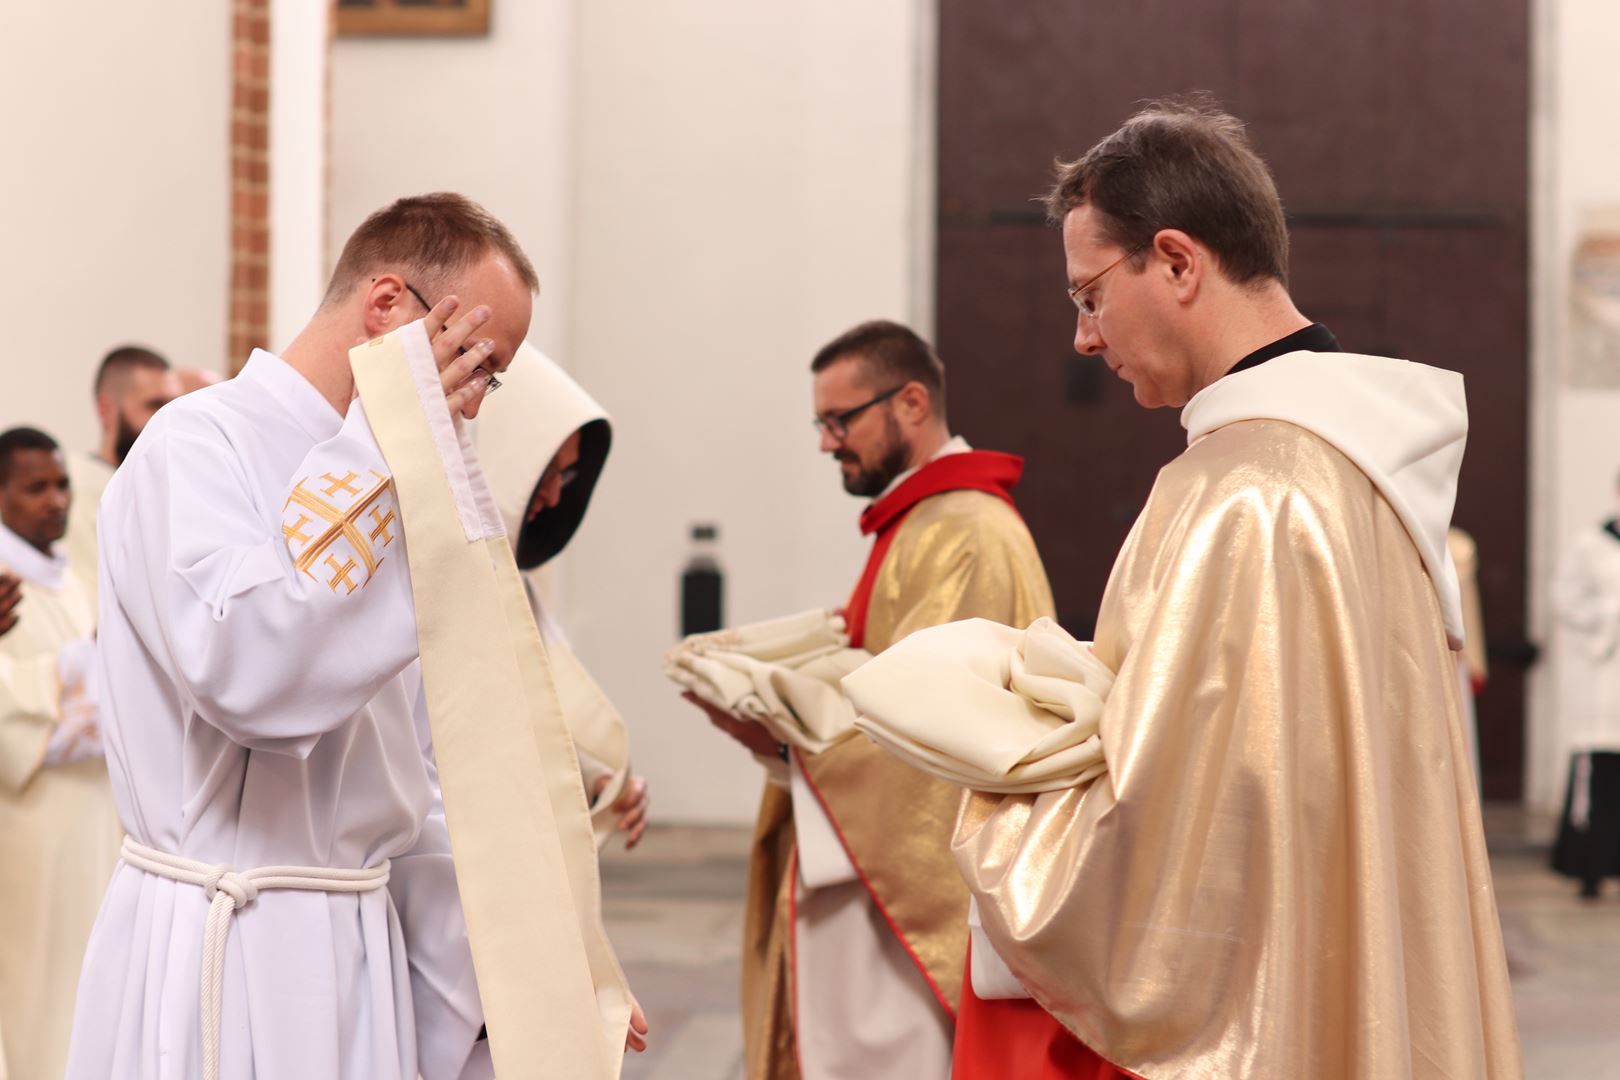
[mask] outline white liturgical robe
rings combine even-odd
[[[392,863],[386,888],[356,894],[266,890],[235,914],[225,949],[220,1044],[221,1075],[233,1079],[441,1080],[462,1074],[482,1019],[422,703],[411,585],[385,464],[358,401],[341,417],[301,374],[260,350],[236,379],[177,400],[159,412],[106,491],[101,510],[101,664],[107,756],[121,817],[133,840],[168,854],[241,869],[285,865],[355,870]],[[74,1078],[193,1078],[202,1075],[199,984],[208,900],[204,890],[120,863],[92,935],[80,988],[68,1075]]]

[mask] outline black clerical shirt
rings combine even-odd
[[[1342,350],[1334,335],[1321,323],[1313,323],[1309,326],[1301,329],[1248,354],[1226,373],[1231,374],[1256,367],[1279,356],[1298,351],[1325,352],[1338,352]]]

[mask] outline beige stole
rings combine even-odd
[[[419,321],[350,351],[358,394],[392,476],[405,536],[417,619],[423,683],[461,898],[497,1075],[504,1080],[545,1077],[579,1080],[618,1076],[630,1009],[629,993],[602,926],[598,871],[587,802],[546,655],[499,519],[466,435],[449,415],[424,327]]]

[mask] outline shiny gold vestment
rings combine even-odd
[[[1086,787],[1034,796],[973,796],[965,803],[954,841],[958,863],[979,901],[984,928],[1003,958],[1039,1002],[1103,1057],[1142,1076],[1297,1080],[1520,1077],[1521,1069],[1504,952],[1460,710],[1454,654],[1448,649],[1435,590],[1400,519],[1369,479],[1335,448],[1296,425],[1264,420],[1235,423],[1207,435],[1163,470],[1114,567],[1100,611],[1095,654],[1118,674],[1100,723],[1109,772]]]
[[[866,738],[852,732],[849,737],[821,754],[799,758],[863,879],[947,1009],[956,1009],[966,956],[968,895],[951,857],[950,841],[963,791],[898,762]],[[982,491],[958,490],[932,496],[917,504],[900,525],[872,589],[864,646],[875,654],[916,629],[978,616],[1019,627],[1053,611],[1051,591],[1034,542],[1019,515],[1004,500]],[[762,802],[750,875],[743,955],[743,995],[747,1074],[750,1080],[791,1080],[798,1076],[793,1034],[791,945],[795,845],[791,801],[785,789],[768,785]]]

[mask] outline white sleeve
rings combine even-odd
[[[417,636],[403,537],[384,460],[357,399],[337,436],[311,450],[280,492],[260,492],[229,439],[207,415],[189,410],[167,418],[152,440],[126,462],[116,498],[103,503],[101,535],[116,540],[104,556],[106,579],[145,647],[176,682],[188,706],[204,721],[249,748],[307,756],[319,736],[352,716],[417,655]]]
[[[418,1071],[424,1080],[454,1080],[466,1073],[483,1016],[456,879],[425,704],[418,677],[413,717],[435,798],[414,847],[392,860],[388,886],[399,916],[410,973],[418,1055]]]
[[[1612,652],[1620,635],[1620,598],[1593,565],[1594,554],[1584,536],[1570,551],[1560,565],[1552,590],[1554,610],[1593,660],[1602,661]]]

